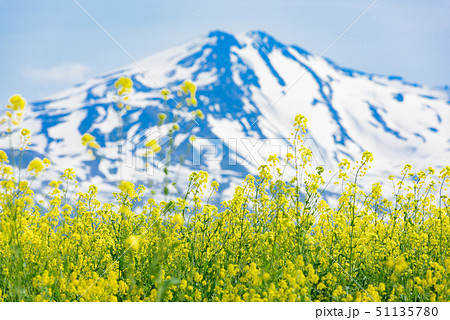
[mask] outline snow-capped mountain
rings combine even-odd
[[[118,121],[113,105],[116,90],[114,84],[119,77],[126,76],[133,80],[134,90],[129,102],[131,108],[127,113],[124,129],[126,137],[122,178],[138,183],[154,182],[155,190],[160,190],[164,175],[158,161],[151,161],[149,170],[144,168],[146,160],[139,156],[139,151],[147,139],[165,127],[157,128],[158,114],[164,111],[161,86],[175,93],[168,101],[168,108],[179,114],[181,130],[175,140],[179,146],[173,157],[174,161],[169,178],[172,182],[177,177],[180,190],[185,184],[190,171],[204,170],[221,183],[223,197],[248,174],[253,174],[270,154],[285,155],[295,115],[302,114],[308,118],[307,146],[312,150],[315,163],[336,171],[338,162],[343,158],[358,160],[365,149],[373,152],[375,160],[368,181],[383,180],[390,174],[399,174],[404,164],[409,163],[417,170],[433,166],[439,168],[450,163],[450,104],[447,92],[407,82],[399,77],[376,75],[341,67],[328,59],[318,57],[296,46],[283,44],[264,32],[251,32],[237,36],[215,30],[206,36],[183,45],[158,53],[129,66],[95,78],[42,101],[35,102],[27,112],[24,126],[29,128],[33,133],[30,158],[38,155],[50,157],[53,167],[45,176],[44,183],[60,174],[68,166],[76,170],[82,189],[94,183],[106,194],[115,189],[120,176],[117,169]],[[192,80],[197,86],[198,105],[178,110],[174,107],[178,101],[177,88],[186,80]],[[86,133],[92,134],[100,145],[97,159],[93,160],[81,143],[81,136]],[[204,113],[205,119],[192,120],[189,112],[198,109]],[[188,148],[191,133],[197,137],[193,150]],[[175,161],[181,156],[186,160],[182,163]]]

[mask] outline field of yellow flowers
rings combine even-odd
[[[394,183],[394,194],[388,199],[382,196],[381,184],[374,184],[368,193],[357,186],[369,168],[373,156],[367,151],[356,164],[342,159],[338,176],[343,189],[337,206],[332,207],[320,196],[326,185],[323,177],[324,167],[310,167],[311,153],[303,144],[307,120],[301,114],[295,118],[291,152],[282,159],[272,155],[256,176],[249,176],[235,189],[234,196],[219,208],[209,203],[220,185],[217,181],[209,181],[207,172],[194,172],[190,175],[188,188],[184,196],[157,203],[142,185],[136,186],[130,181],[120,181],[114,203],[101,203],[97,198],[97,186],[92,186],[71,200],[68,192],[77,186],[75,171],[68,168],[59,180],[51,182],[46,204],[39,203],[30,185],[32,180],[38,178],[51,164],[49,159],[33,159],[22,171],[10,154],[0,150],[0,301],[450,301],[450,201],[449,197],[450,167],[446,166],[439,173],[430,168],[424,172],[411,173],[411,166],[406,165],[398,182]],[[12,96],[6,118],[8,134],[17,129],[26,103],[20,96]],[[294,177],[286,178],[279,166],[287,161],[298,170]],[[21,129],[20,150],[26,152],[30,138],[29,130]],[[116,84],[120,96],[124,95],[133,85],[126,80]],[[99,147],[93,137],[85,136],[82,143],[92,150]],[[162,152],[156,142],[150,141],[147,145],[151,152]],[[195,88],[185,86],[185,93],[195,99]]]

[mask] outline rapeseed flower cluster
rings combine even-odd
[[[45,158],[42,160],[37,157],[30,161],[30,162],[27,169],[31,174],[32,175],[36,176],[43,171],[48,167],[49,167],[51,163],[49,159]]]
[[[88,133],[86,133],[82,136],[81,141],[82,145],[87,147],[87,151],[89,155],[91,155],[95,160],[95,151],[100,148],[100,146],[96,140],[94,136]]]
[[[145,143],[145,147],[147,147],[149,153],[157,153],[161,151],[161,147],[155,139],[151,139]]]
[[[183,96],[185,97],[185,101],[188,106],[197,106],[198,103],[196,97],[196,92],[197,88],[195,84],[189,81],[184,81],[184,82],[180,87],[180,89],[178,93],[178,96]]]
[[[115,87],[118,91],[118,95],[120,96],[124,96],[127,94],[132,92],[133,85],[133,81],[130,78],[126,77],[120,77],[115,83],[114,85]]]
[[[6,123],[4,122],[8,121],[8,125],[7,132],[11,133],[13,124],[15,126],[21,125],[20,124],[23,116],[23,112],[25,108],[26,104],[26,103],[25,99],[21,96],[17,94],[10,97],[9,102],[6,107],[7,107],[8,111],[6,111],[6,117],[4,117],[1,121],[1,123]]]

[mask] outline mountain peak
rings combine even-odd
[[[209,38],[215,38],[220,40],[229,39],[235,39],[235,37],[231,34],[227,32],[220,30],[214,30],[210,32],[209,32],[207,36]]]
[[[246,35],[252,38],[257,39],[266,39],[276,41],[275,38],[268,33],[264,31],[260,30],[252,30],[248,32],[247,31]]]
[[[228,52],[230,48],[234,46],[237,47],[241,47],[241,45],[234,35],[231,34],[224,31],[218,30],[213,30],[215,31],[211,31],[207,36],[207,39],[209,39],[209,44],[205,47],[203,48],[210,47],[208,48],[214,47],[215,51],[219,50]]]
[[[264,45],[272,47],[275,45],[278,47],[285,47],[285,45],[280,42],[268,33],[264,31],[260,30],[251,30],[253,31],[245,32],[245,36],[251,39],[256,43],[260,45]],[[223,41],[234,42],[237,38],[233,34],[220,30],[212,30],[207,36],[207,38],[215,39],[219,41]]]

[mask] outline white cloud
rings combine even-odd
[[[86,65],[78,63],[66,63],[46,69],[40,68],[35,68],[24,71],[23,74],[24,77],[34,82],[48,82],[66,84],[73,84],[82,81],[86,80],[91,74],[91,68]]]

